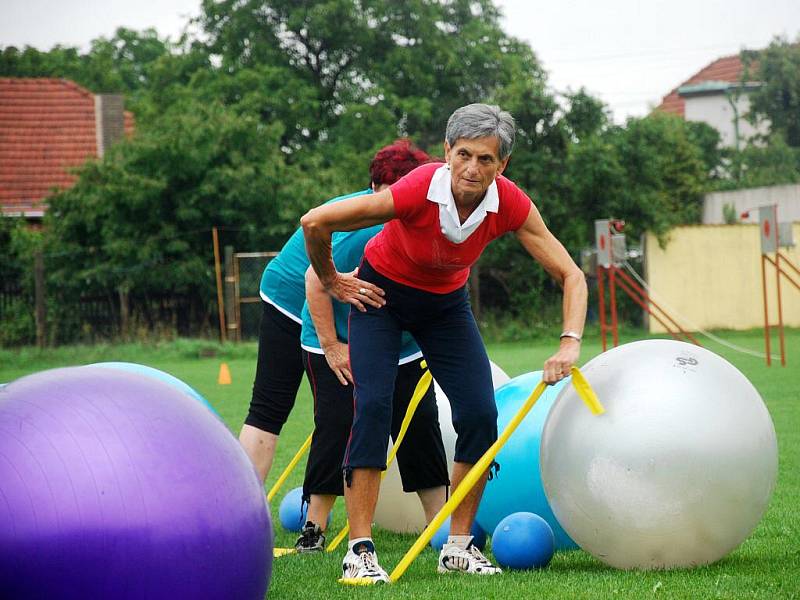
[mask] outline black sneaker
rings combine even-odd
[[[298,553],[320,552],[324,549],[325,537],[320,527],[312,522],[307,521],[301,532],[295,544],[295,548]]]

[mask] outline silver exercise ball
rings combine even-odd
[[[404,493],[397,463],[395,460],[387,469],[386,475],[381,484],[379,497],[374,516],[374,523],[382,528],[399,533],[421,532],[427,524],[417,493]],[[453,427],[449,400],[435,380],[434,382],[439,420],[448,466],[448,471],[452,472],[455,444],[457,436]],[[494,390],[510,380],[509,376],[497,365],[490,361]],[[389,448],[393,445],[390,439]]]
[[[742,373],[724,359],[701,347],[670,340],[649,340],[622,345],[595,358],[581,369],[607,411],[595,417],[579,398],[572,386],[566,386],[548,415],[542,437],[540,459],[545,492],[559,522],[578,545],[606,564],[623,569],[644,569],[690,567],[712,563],[727,555],[746,539],[760,521],[775,486],[778,462],[777,443],[772,420],[758,392]]]

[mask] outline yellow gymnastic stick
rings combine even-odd
[[[425,370],[415,388],[403,419],[400,430],[387,458],[387,469],[381,473],[381,480],[385,477],[389,466],[393,461],[410,425],[411,421],[420,402],[430,387],[432,380],[432,376],[429,370]],[[345,526],[333,540],[326,550],[328,552],[332,552],[337,548],[347,535],[350,529],[348,520]],[[421,366],[424,370],[427,367],[426,362],[422,361]]]
[[[270,490],[267,495],[267,500],[272,502],[272,500],[288,477],[294,468],[311,445],[313,432],[307,438]]]
[[[571,369],[572,383],[580,397],[589,408],[594,415],[604,414],[605,410],[591,386],[578,368],[573,366]]]
[[[489,467],[499,451],[542,394],[547,386],[541,380],[532,393],[503,431],[497,440],[470,470],[450,498],[408,551],[390,575],[391,582],[395,582],[402,576],[413,561],[428,544],[443,522],[447,519],[463,500]],[[580,396],[594,414],[602,414],[604,409],[593,390],[577,368],[572,366],[571,372],[573,385]]]

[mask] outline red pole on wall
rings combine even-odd
[[[599,266],[597,268],[598,294],[599,311],[600,331],[603,351],[605,352],[607,348],[605,311],[604,284],[603,267]]]
[[[619,343],[618,336],[618,323],[615,287],[616,287],[614,266],[613,266],[608,270],[609,282],[610,305],[612,336],[614,347],[617,347]]]
[[[782,313],[781,279],[780,252],[776,252],[775,258],[776,274],[777,303],[778,305],[778,321],[779,341],[781,356],[781,365],[786,367],[785,350],[785,343],[783,326]]]
[[[764,317],[765,350],[766,348],[766,362],[767,366],[771,366],[771,358],[770,337],[771,337],[769,320],[766,278],[766,257],[762,252],[761,257],[762,290],[763,297]]]

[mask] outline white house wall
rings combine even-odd
[[[733,108],[723,93],[685,97],[685,117],[686,121],[704,122],[712,126],[720,133],[722,147],[735,147],[735,133]],[[743,142],[757,134],[764,134],[768,132],[769,124],[762,121],[756,129],[744,118],[749,109],[749,98],[743,93],[736,102],[737,111],[739,116],[739,129],[740,141]]]

